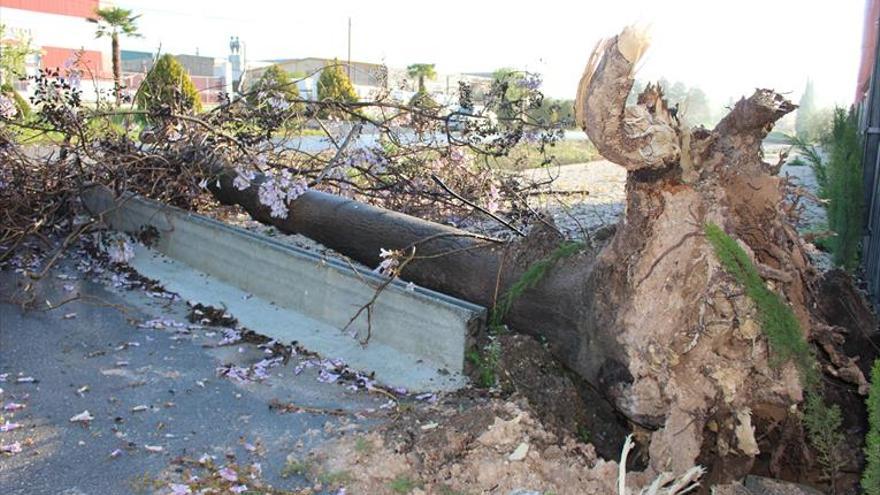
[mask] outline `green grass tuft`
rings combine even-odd
[[[292,459],[288,459],[283,467],[281,471],[281,477],[286,479],[286,478],[294,476],[305,476],[309,474],[312,466],[307,462]]]
[[[493,340],[484,348],[482,353],[476,349],[472,349],[466,353],[466,359],[477,368],[477,385],[481,388],[491,388],[497,383],[497,368],[501,351],[500,344],[497,340]]]
[[[546,275],[550,269],[560,260],[572,256],[583,249],[584,244],[580,242],[564,242],[547,257],[532,264],[520,278],[510,288],[501,298],[494,309],[490,321],[490,329],[501,328],[503,319],[511,309],[515,301],[527,290],[536,286]]]
[[[354,448],[357,453],[364,455],[369,455],[373,453],[374,449],[373,442],[363,437],[357,437]]]
[[[388,486],[394,492],[400,494],[407,494],[417,488],[420,488],[423,484],[404,475],[400,475],[390,482]]]
[[[336,471],[321,473],[317,478],[320,483],[329,487],[338,487],[349,483],[353,480],[351,473],[345,469],[340,471]]]

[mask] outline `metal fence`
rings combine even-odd
[[[864,233],[862,255],[863,266],[870,299],[880,313],[880,42],[878,42],[871,77],[870,87],[867,97],[860,105],[860,126],[864,145],[863,156],[863,174],[865,188]]]

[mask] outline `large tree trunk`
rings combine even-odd
[[[683,128],[667,108],[659,87],[648,87],[635,107],[624,107],[633,82],[633,69],[646,46],[638,32],[629,29],[597,46],[580,83],[576,103],[578,121],[602,155],[628,169],[626,212],[612,239],[597,253],[586,252],[561,260],[538,285],[519,297],[505,320],[513,329],[545,338],[554,354],[608,397],[623,414],[649,435],[650,470],[681,472],[698,462],[711,464],[710,481],[728,479],[747,473],[759,452],[773,447],[756,438],[754,425],[782,424],[804,397],[798,371],[791,362],[771,367],[770,353],[755,306],[723,268],[703,233],[707,222],[720,226],[746,249],[771,287],[790,304],[807,338],[819,326],[828,331],[814,312],[815,273],[783,208],[785,189],[775,166],[763,162],[761,144],[775,121],[796,108],[781,96],[763,88],[739,102],[714,130]],[[519,244],[504,246],[465,236],[455,229],[317,192],[308,192],[292,203],[288,219],[274,219],[257,198],[255,185],[241,192],[232,187],[232,172],[227,172],[213,191],[222,202],[241,204],[254,218],[277,226],[281,231],[302,233],[371,267],[379,263],[379,248],[400,249],[418,243],[419,258],[407,266],[403,278],[489,307],[531,264],[553,250],[561,240],[541,229]],[[840,354],[835,366],[857,370],[842,378],[859,385],[865,382],[852,361]]]
[[[114,93],[116,106],[119,106],[121,102],[121,90],[122,86],[121,67],[121,53],[118,34],[114,31],[111,35],[112,67],[114,82]]]

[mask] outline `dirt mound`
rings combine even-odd
[[[385,429],[367,434],[345,437],[313,453],[312,461],[319,471],[318,478],[333,479],[332,473],[347,473],[345,486],[350,493],[388,494],[397,493],[506,493],[519,489],[524,489],[561,494],[586,494],[615,493],[618,470],[617,463],[599,459],[593,447],[570,438],[561,439],[545,429],[523,403],[507,402],[493,399],[461,411],[442,407],[435,409],[429,418],[402,418]]]

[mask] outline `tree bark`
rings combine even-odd
[[[121,68],[121,54],[118,33],[114,31],[111,35],[112,67],[114,82],[114,92],[116,105],[119,106],[121,101],[121,89],[122,85]]]

